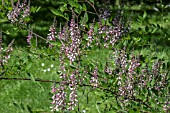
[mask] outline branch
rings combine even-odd
[[[20,80],[31,81],[31,79],[29,78],[8,78],[0,77],[0,80]],[[41,82],[54,83],[55,82],[56,83],[60,83],[55,81],[56,80],[47,80],[35,79],[35,81]]]
[[[0,80],[18,80],[31,81],[31,79],[29,78],[8,78],[0,77]],[[39,79],[35,79],[35,81],[41,82],[54,83],[54,82],[57,83],[61,83],[54,80],[45,80]],[[110,92],[116,94],[115,92],[109,89],[101,87],[102,86],[96,86],[96,88],[98,88],[102,90],[105,90]],[[93,85],[89,84],[83,84],[79,86],[86,86],[95,87]]]
[[[36,33],[33,32],[32,29],[28,29],[23,26],[21,26],[21,28],[31,33],[37,37],[41,38],[41,39],[46,41],[48,40],[44,38]]]
[[[8,78],[0,77],[0,80],[20,80],[31,81],[31,79],[29,78]],[[54,80],[45,80],[39,79],[35,79],[35,81],[42,82],[55,83],[53,82],[57,83],[61,83]],[[102,86],[96,86],[96,88],[100,88],[99,89],[108,91],[115,94],[115,92],[109,89],[101,87]],[[79,86],[86,86],[95,87],[93,85],[89,84],[83,84]]]

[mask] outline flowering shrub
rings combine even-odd
[[[49,46],[49,51],[56,51],[50,56],[57,56],[57,60],[59,60],[59,64],[56,75],[59,75],[59,81],[49,81],[53,82],[52,91],[51,110],[55,112],[56,111],[64,112],[71,111],[79,111],[79,95],[81,87],[89,87],[90,91],[86,94],[96,91],[104,94],[100,103],[101,104],[111,101],[105,105],[103,112],[160,112],[168,112],[169,108],[168,88],[169,84],[168,79],[169,81],[168,73],[164,62],[157,58],[153,60],[151,57],[148,61],[146,56],[142,55],[142,52],[133,50],[130,44],[128,46],[127,42],[132,40],[126,40],[128,34],[129,35],[131,24],[131,18],[127,18],[123,17],[124,11],[120,9],[113,20],[109,18],[112,12],[105,8],[101,8],[98,15],[98,19],[93,19],[92,23],[87,23],[86,19],[88,18],[87,12],[84,13],[84,17],[79,18],[80,14],[75,8],[79,9],[80,4],[69,0],[72,14],[72,18],[65,25],[59,29],[58,34],[56,29],[57,25],[55,21],[53,23],[50,27],[49,32],[50,32],[47,36],[46,42]],[[18,1],[15,7],[13,3],[13,10],[8,12],[8,19],[13,23],[17,23],[26,25],[24,21],[25,17],[30,15],[29,8],[29,2],[26,6],[27,0],[20,4],[19,0]],[[0,53],[5,53],[1,57],[0,63],[1,67],[6,62],[9,57],[9,53],[12,51],[11,47],[12,43],[10,44],[5,52],[2,47],[2,35],[0,41]],[[33,32],[33,29],[28,30],[27,43],[31,46],[31,42],[33,35],[41,37]],[[62,14],[55,10],[51,9],[51,10],[55,15],[63,17],[67,20],[69,19]],[[27,66],[24,71],[31,77],[33,81],[40,81],[39,79],[35,79],[28,71],[29,66]],[[96,11],[93,0],[89,1],[85,1]],[[104,52],[104,50],[108,51],[107,54],[102,55],[103,60],[97,51]],[[51,63],[51,68],[45,68],[43,72],[49,71],[55,66]],[[43,52],[39,53],[37,58],[42,58]],[[83,11],[86,11],[86,6],[82,6]],[[99,113],[98,103],[96,103],[96,107]],[[40,66],[45,67],[44,62]],[[35,53],[37,52],[35,47]],[[59,52],[55,49],[59,49]],[[67,9],[66,7],[63,12]],[[88,95],[87,100],[88,102]]]

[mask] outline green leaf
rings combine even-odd
[[[154,86],[155,81],[154,77],[151,82],[151,86]]]
[[[158,30],[158,28],[154,28],[152,32],[153,33],[157,32]]]
[[[135,42],[136,43],[140,41],[142,39],[139,37],[135,38],[133,38]]]
[[[10,34],[10,33],[7,29],[4,33],[8,35]]]
[[[91,2],[94,4],[94,0],[88,0]]]
[[[72,64],[69,65],[72,69],[76,69],[76,66]]]
[[[88,15],[86,11],[84,15],[85,23],[88,22]]]
[[[38,6],[31,6],[31,11],[32,13],[36,13],[37,7]]]
[[[97,22],[94,26],[94,32],[97,33],[99,24]]]
[[[56,42],[50,41],[49,43],[53,45],[58,45],[58,42]]]
[[[135,113],[135,111],[134,110],[130,110],[129,113]]]
[[[13,8],[11,7],[6,7],[6,9],[9,9],[7,10],[12,11]]]
[[[149,81],[147,84],[147,87],[150,87],[151,85],[151,83]]]
[[[19,104],[14,102],[13,105],[18,108],[20,108],[20,105]]]
[[[35,82],[35,78],[34,78],[33,74],[29,73],[31,78],[31,81]]]
[[[68,0],[68,1],[71,6],[72,7],[79,8],[80,4],[77,4],[79,3],[72,1],[74,0]]]
[[[62,5],[60,8],[59,8],[61,12],[65,12],[63,11],[67,10],[67,4]]]
[[[41,8],[41,6],[39,6],[36,10],[35,12],[38,12]]]
[[[84,10],[82,11],[87,11],[87,8],[85,4],[83,3],[82,9]]]
[[[80,15],[81,14],[81,10],[77,8],[73,10],[75,11],[75,12]]]
[[[34,13],[35,12],[35,8],[32,6],[31,5],[30,11]]]
[[[8,22],[8,19],[4,18],[6,19],[0,19],[0,23]]]
[[[64,16],[64,15],[61,11],[54,9],[51,8],[51,10],[50,8],[51,12],[57,16],[58,16],[65,18],[68,22],[68,18]]]
[[[156,107],[156,103],[152,98],[151,107],[155,108]]]
[[[146,18],[147,15],[146,10],[143,15],[143,19]]]
[[[106,22],[103,18],[102,20],[102,25],[105,25],[105,21]]]
[[[139,19],[136,20],[140,23],[142,23],[143,19],[141,16],[138,16]]]
[[[33,113],[31,106],[27,105],[27,110],[30,112],[28,113]]]
[[[153,9],[158,12],[160,12],[158,8],[156,7],[153,8]]]
[[[117,83],[118,79],[116,79],[113,84],[114,87]]]
[[[26,68],[26,70],[30,69],[32,65],[32,63],[29,63]]]
[[[125,38],[126,40],[130,40],[131,38],[132,37],[128,34]]]

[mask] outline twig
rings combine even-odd
[[[96,102],[96,106],[98,113],[101,113],[98,107],[97,103]]]
[[[2,0],[2,7],[4,4],[4,0]]]
[[[6,70],[1,73],[0,74],[1,77],[3,75],[8,71]],[[1,64],[0,63],[0,65],[1,65]]]
[[[94,86],[97,88],[98,88],[104,91],[104,90],[112,93],[116,95],[117,95],[115,92],[109,89],[99,86]],[[93,85],[89,84],[83,84],[79,86],[87,86],[94,87]]]
[[[93,4],[91,4],[88,0],[84,0],[93,8],[99,18],[99,15],[96,10]]]
[[[30,32],[35,35],[35,36],[40,38],[46,41],[48,41],[46,39],[39,35],[35,33],[28,29],[26,30],[29,32]]]

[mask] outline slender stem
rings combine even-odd
[[[23,29],[31,33],[37,37],[41,38],[41,39],[46,41],[48,40],[39,35],[33,32],[33,29],[30,29],[30,26],[29,29],[25,28],[22,26]]]
[[[36,35],[36,48],[38,46],[38,42],[37,37]]]
[[[11,0],[12,9],[14,6],[14,0]]]
[[[1,55],[1,51],[2,41],[2,29],[0,29],[0,53]]]
[[[148,105],[148,104],[144,102],[140,99],[132,98],[133,99],[129,99],[131,100],[142,103],[144,105],[151,109],[152,109],[152,107]]]

